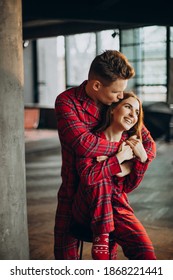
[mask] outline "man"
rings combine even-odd
[[[101,118],[101,113],[103,105],[110,105],[114,102],[118,102],[118,100],[123,98],[123,92],[127,86],[128,80],[134,76],[135,72],[133,68],[129,63],[126,57],[120,52],[112,50],[108,50],[95,57],[91,64],[88,76],[88,80],[83,82],[80,86],[69,89],[57,96],[55,103],[55,109],[57,120],[57,126],[62,149],[62,183],[58,195],[58,202],[55,221],[54,237],[55,239],[54,249],[55,259],[65,260],[71,260],[78,259],[78,240],[73,237],[70,232],[70,227],[72,211],[72,204],[79,180],[75,165],[76,156],[82,156],[95,157],[104,155],[111,156],[115,154],[116,148],[115,143],[97,137],[90,132],[99,122]],[[143,126],[142,135],[144,148],[146,148],[148,158],[154,158],[154,144],[150,135],[147,129]],[[122,171],[115,155],[109,162],[109,167],[110,177]]]

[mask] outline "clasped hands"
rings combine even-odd
[[[147,155],[142,143],[140,139],[139,140],[135,134],[134,136],[132,136],[127,140],[121,144],[117,153],[116,152],[116,156],[121,168],[121,172],[116,174],[116,176],[121,177],[123,177],[127,175],[131,172],[133,164],[133,160],[132,162],[131,159],[136,158],[140,161],[142,162],[146,162],[147,158]],[[95,159],[99,162],[100,162],[107,159],[109,157],[105,156],[99,156]]]

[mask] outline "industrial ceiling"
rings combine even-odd
[[[122,29],[139,27],[153,25],[173,26],[173,17],[171,0],[159,1],[161,0],[122,0],[70,0],[26,0],[22,0],[23,14],[23,39],[31,39],[49,37],[61,35],[69,35],[78,33],[91,32],[109,29],[115,29],[117,28]]]

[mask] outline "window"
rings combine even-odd
[[[133,90],[138,94],[142,101],[167,101],[167,95],[171,96],[172,89],[172,85],[167,78],[168,64],[171,69],[173,62],[173,28],[170,27],[170,63],[168,63],[167,58],[168,43],[167,40],[167,28],[163,26],[150,26],[146,27],[122,30],[114,29],[97,32],[78,34],[67,36],[60,36],[52,38],[38,39],[38,72],[39,100],[42,105],[53,104],[54,97],[66,89],[66,88],[79,85],[88,78],[88,73],[90,65],[95,56],[107,49],[112,49],[121,50],[127,57],[135,69],[136,74],[134,78],[130,79],[128,83],[128,90]],[[169,82],[169,93],[167,93],[167,83]]]
[[[173,79],[172,75],[173,71],[173,27],[169,27],[170,35],[169,48],[170,46],[170,53],[168,63],[169,67],[168,78],[169,76],[168,81],[168,102],[173,110]]]
[[[61,36],[57,37],[57,91],[55,92],[59,93],[63,91],[64,91],[65,87],[66,87],[65,70],[65,40],[64,36]]]
[[[136,71],[136,75],[134,79],[130,81],[130,85],[143,101],[166,101],[167,95],[167,69],[166,50],[167,46],[166,35],[166,27],[156,26],[150,26],[148,27],[139,28],[128,30],[122,31],[121,51],[126,55],[134,67]]]
[[[87,79],[87,75],[90,64],[91,60],[92,61],[96,54],[96,34],[94,33],[84,33],[86,34],[81,34],[66,36],[65,42],[66,56],[66,81],[67,87],[69,87],[81,84],[83,81]]]
[[[119,49],[119,35],[118,30],[108,30],[95,33],[89,33],[81,34],[66,36],[65,42],[66,54],[66,81],[67,87],[78,85],[88,78],[88,71],[91,63],[95,56],[103,51],[107,49]]]
[[[95,56],[103,51],[107,49],[119,49],[119,34],[118,30],[106,30],[106,31],[78,34],[66,36],[60,36],[51,38],[37,39],[37,49],[38,71],[38,79],[37,83],[38,87],[38,95],[39,105],[44,106],[54,106],[54,101],[56,96],[67,88],[73,86],[80,85],[84,80],[88,79],[88,73],[90,65]]]

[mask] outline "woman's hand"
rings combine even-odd
[[[126,143],[130,146],[133,151],[134,155],[142,162],[146,162],[147,158],[147,154],[140,139],[139,138],[138,140],[136,135],[131,137],[127,140],[126,139]]]
[[[131,147],[129,146],[131,145],[129,145],[124,142],[123,142],[119,149],[118,154],[117,152],[116,156],[120,164],[124,161],[132,159],[134,155],[133,156],[133,151]]]

